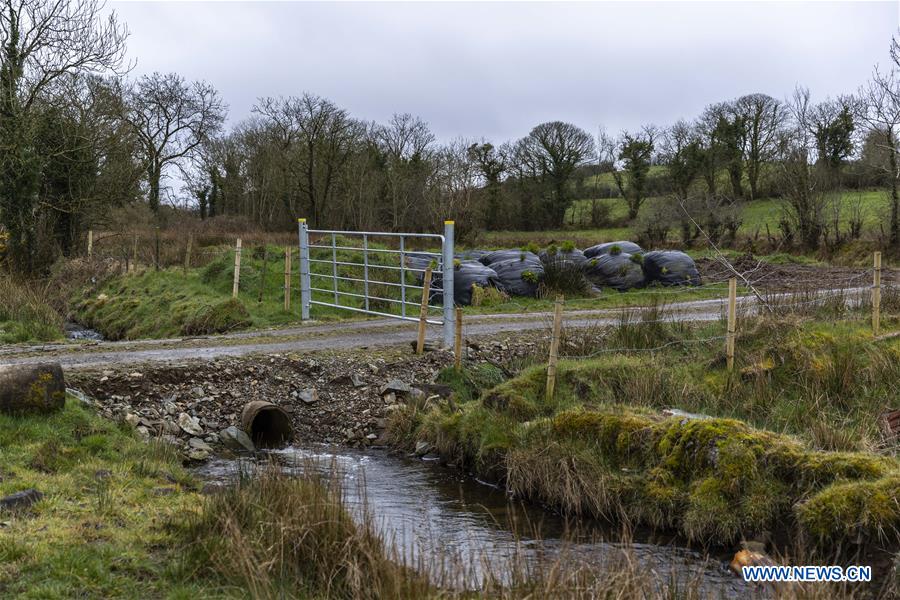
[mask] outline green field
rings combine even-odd
[[[586,228],[577,224],[581,215],[584,223],[589,217],[591,200],[585,199],[574,201],[566,215],[566,223],[577,223],[566,229],[530,232],[514,231],[497,231],[485,232],[482,242],[487,247],[517,246],[532,241],[541,245],[571,239],[579,248],[588,247],[600,242],[635,238],[634,228],[627,223],[627,207],[624,200],[620,198],[598,200],[609,207],[609,221],[623,225],[597,229]],[[889,193],[882,189],[860,192],[844,192],[840,198],[840,226],[845,229],[851,214],[858,206],[863,224],[863,236],[871,237],[879,233],[878,226],[885,221],[889,208]],[[773,237],[780,238],[779,223],[784,216],[783,200],[770,198],[744,202],[741,208],[741,225],[738,233],[739,237],[753,238],[757,236],[766,239],[766,226]],[[651,212],[662,203],[672,202],[671,198],[653,197],[647,199],[641,209],[641,215]],[[679,234],[677,225],[669,232],[669,242],[677,242]]]

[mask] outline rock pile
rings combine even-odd
[[[178,447],[191,460],[203,460],[216,450],[252,451],[255,446],[240,424],[242,406],[253,401],[274,402],[289,415],[294,431],[294,444],[323,443],[364,447],[377,442],[385,426],[388,414],[407,401],[423,406],[446,396],[449,390],[434,383],[441,369],[453,364],[452,354],[439,349],[418,357],[398,348],[375,353],[332,353],[234,358],[230,357],[184,365],[154,365],[139,369],[72,372],[71,385],[87,394],[105,417],[130,423],[143,438],[159,438]],[[537,343],[520,335],[468,344],[466,360],[504,362],[520,358],[533,351]]]

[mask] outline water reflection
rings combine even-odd
[[[360,519],[367,515],[380,534],[407,563],[428,568],[432,577],[449,584],[476,588],[487,574],[503,581],[514,565],[527,568],[565,556],[565,561],[582,561],[588,565],[607,568],[626,557],[642,571],[654,572],[663,583],[675,581],[682,588],[695,584],[712,597],[735,598],[759,593],[729,573],[721,557],[708,558],[697,552],[639,532],[635,542],[605,541],[622,539],[615,532],[596,523],[579,523],[577,529],[554,513],[532,505],[511,501],[501,489],[478,482],[464,474],[416,459],[400,457],[376,450],[363,451],[287,448],[267,453],[287,472],[298,476],[313,468],[326,477],[339,473],[346,506]],[[249,459],[231,461],[219,459],[209,462],[197,471],[203,478],[226,481],[258,464]],[[455,565],[432,565],[434,555]],[[447,572],[452,572],[458,581],[446,582]]]

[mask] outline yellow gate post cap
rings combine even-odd
[[[445,220],[444,223],[446,225],[451,225],[455,224],[455,221],[453,220]]]
[[[297,219],[299,223],[304,223],[306,222],[306,218],[299,218]]]

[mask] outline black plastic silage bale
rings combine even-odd
[[[636,243],[628,241],[617,241],[615,242],[609,242],[598,244],[588,248],[583,251],[584,256],[589,259],[606,254],[631,254],[642,253],[643,249]]]
[[[494,270],[497,274],[501,289],[511,296],[520,296],[533,297],[537,295],[538,286],[544,274],[544,268],[539,259],[534,254],[530,253],[532,258],[521,259],[515,258],[492,263],[490,268]]]
[[[701,277],[693,259],[682,251],[652,251],[643,254],[643,267],[645,278],[648,283],[657,283],[668,286],[675,285],[687,285],[696,286],[701,284]]]
[[[455,265],[453,282],[454,294],[454,304],[467,307],[472,301],[472,286],[477,285],[484,288],[489,287],[501,288],[500,280],[496,272],[491,268],[487,267],[476,261],[462,261]],[[434,274],[429,299],[431,304],[443,304],[443,283],[441,274]]]
[[[535,261],[540,262],[538,256],[530,251],[518,249],[509,249],[505,250],[499,250],[488,253],[479,259],[481,263],[487,266],[491,266],[495,263],[510,260]]]
[[[602,254],[587,260],[584,267],[586,277],[593,283],[601,288],[607,287],[622,291],[643,287],[645,283],[645,278],[641,263],[640,255],[636,255],[625,253],[617,254]]]
[[[587,260],[584,254],[581,250],[575,249],[569,251],[565,251],[561,249],[557,249],[552,255],[549,250],[543,250],[539,255],[541,262],[546,265],[552,261],[556,263],[578,268],[582,268]]]

